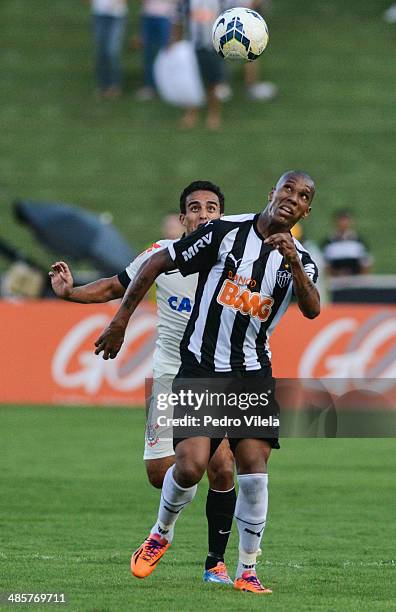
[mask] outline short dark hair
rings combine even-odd
[[[301,170],[291,170],[284,172],[278,180],[276,184],[277,187],[280,183],[282,183],[287,179],[292,176],[301,176],[308,180],[312,183],[314,191],[315,191],[315,183],[311,176],[305,171]]]
[[[198,180],[190,183],[182,192],[180,196],[180,211],[182,214],[186,214],[186,200],[188,196],[192,193],[196,191],[208,191],[216,194],[219,200],[220,206],[220,212],[224,213],[225,199],[224,195],[218,186],[210,181],[206,181]]]

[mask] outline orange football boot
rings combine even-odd
[[[229,576],[225,563],[219,561],[215,567],[205,571],[203,575],[204,582],[232,585],[234,583]]]
[[[138,578],[145,578],[151,574],[166,551],[170,546],[169,542],[158,534],[151,534],[133,554],[131,558],[131,571],[134,576]]]
[[[268,594],[272,594],[272,590],[263,586],[255,573],[254,573],[248,571],[244,572],[240,578],[235,579],[234,584],[234,589],[249,592],[262,595]]]

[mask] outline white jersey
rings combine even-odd
[[[165,377],[165,376],[173,378],[176,374],[180,366],[180,344],[194,305],[194,299],[198,278],[198,273],[184,278],[177,269],[173,271],[161,274],[156,280],[156,293],[158,320],[158,335],[153,363],[153,372],[154,378]],[[160,240],[142,253],[126,268],[125,272],[132,282],[141,265],[157,252],[166,248],[178,240]],[[118,275],[124,287],[127,283],[123,282],[122,275]]]
[[[122,17],[126,15],[128,11],[127,0],[91,0],[92,12],[96,15],[109,15],[115,17]]]

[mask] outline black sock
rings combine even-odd
[[[206,506],[206,513],[208,524],[208,548],[209,552],[205,565],[206,570],[210,569],[216,566],[219,561],[223,561],[226,548],[231,530],[236,501],[236,496],[235,487],[231,490],[226,492],[220,492],[209,489],[208,492]]]

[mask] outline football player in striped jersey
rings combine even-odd
[[[273,384],[269,337],[285,312],[293,292],[303,316],[313,320],[320,312],[320,297],[316,288],[317,268],[309,254],[290,233],[292,227],[311,212],[311,204],[315,194],[315,183],[307,173],[300,171],[288,171],[283,174],[269,193],[267,206],[261,213],[232,216],[210,221],[190,235],[172,244],[141,267],[114,318],[95,343],[97,355],[103,352],[103,359],[115,358],[122,344],[129,318],[158,275],[177,269],[185,276],[199,272],[194,308],[181,343],[182,364],[174,383],[174,390],[180,391],[176,414],[183,415],[182,398],[196,380],[223,379],[247,392],[266,386],[272,394]],[[262,585],[255,571],[256,560],[265,527],[268,503],[267,481],[267,465],[272,448],[279,448],[276,426],[252,429],[232,438],[227,429],[212,438],[206,430],[173,437],[177,461],[165,475],[159,513],[148,538],[132,556],[133,575],[144,577],[151,573],[169,546],[168,535],[173,529],[180,512],[194,497],[209,460],[227,433],[236,460],[239,488],[235,512],[239,535],[239,560],[234,585],[235,589],[262,595],[272,592]],[[150,549],[150,567],[145,558],[152,538],[158,539],[155,550]],[[277,415],[278,407],[271,395],[269,415]],[[226,401],[226,413],[230,405]]]

